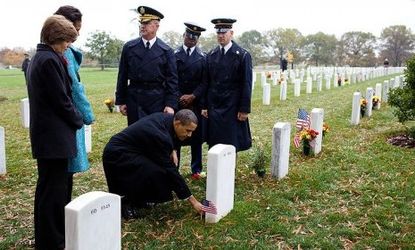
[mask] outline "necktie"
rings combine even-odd
[[[225,50],[223,46],[221,49],[221,55],[224,56],[225,54]]]
[[[191,49],[189,48],[187,48],[186,52],[188,57],[189,55],[190,57],[190,53]]]
[[[146,49],[150,49],[150,42],[148,40],[146,43]]]

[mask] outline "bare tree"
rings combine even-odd
[[[384,29],[383,30],[380,37],[381,41],[381,57],[382,62],[387,57],[392,66],[400,66],[413,54],[415,38],[414,34],[412,34],[411,29],[403,25],[396,25],[394,26],[390,26]]]
[[[318,31],[318,33],[310,35],[306,37],[303,50],[305,55],[307,56],[307,59],[315,64],[316,67],[322,64],[327,66],[328,65],[332,65],[336,62],[334,56],[336,48],[337,40],[334,35],[328,35]]]
[[[374,51],[376,42],[376,37],[372,33],[366,32],[355,31],[351,32],[348,32],[342,35],[341,39],[341,43],[343,46],[344,51],[347,56],[346,63],[352,66],[374,66],[376,62],[376,59]]]
[[[302,34],[297,29],[293,29],[287,28],[288,29],[281,28],[277,28],[279,29],[275,29],[265,32],[266,40],[266,45],[273,54],[274,52],[274,56],[280,59],[289,52],[293,55],[295,62],[302,62],[302,56],[301,52],[302,46],[304,42],[304,38]]]

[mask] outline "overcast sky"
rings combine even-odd
[[[219,17],[228,17],[237,19],[234,28],[235,34],[239,36],[242,32],[255,29],[261,32],[276,28],[296,28],[304,35],[313,34],[321,31],[327,34],[334,34],[338,39],[344,32],[355,31],[371,32],[378,37],[383,28],[393,25],[405,25],[415,32],[415,0],[272,0],[240,0],[236,1],[228,0],[147,0],[143,1],[131,0],[112,0],[108,1],[86,0],[1,0],[0,27],[0,48],[7,47],[23,47],[27,49],[35,47],[39,40],[40,31],[44,20],[62,5],[72,5],[80,9],[83,14],[83,27],[81,31],[81,35],[75,45],[82,47],[90,33],[98,30],[107,32],[124,41],[137,37],[138,33],[138,23],[132,21],[137,15],[129,9],[136,9],[139,4],[153,7],[166,16],[161,22],[159,34],[168,31],[184,32],[183,21],[190,21],[195,22],[206,28],[208,33],[214,32],[213,26],[210,22],[211,19]]]

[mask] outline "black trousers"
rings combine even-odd
[[[38,169],[38,177],[35,195],[34,215],[35,233],[35,248],[39,250],[44,250],[65,249],[65,227],[64,208],[70,201],[71,197],[70,190],[72,190],[72,174],[68,173],[68,159],[37,159]]]

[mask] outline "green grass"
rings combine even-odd
[[[206,224],[190,207],[187,202],[175,201],[157,206],[146,214],[145,218],[122,224],[122,243],[124,249],[189,249],[193,248],[234,249],[318,248],[323,249],[415,249],[415,150],[395,147],[386,143],[387,138],[404,130],[394,117],[389,106],[383,102],[381,110],[375,110],[371,118],[363,118],[358,126],[350,126],[352,96],[354,91],[359,90],[365,93],[367,87],[390,78],[386,77],[360,83],[327,90],[317,93],[314,85],[312,94],[305,95],[305,83],[302,87],[301,97],[293,97],[293,85],[288,85],[287,101],[279,101],[279,86],[272,86],[271,106],[263,106],[260,84],[256,84],[250,118],[251,128],[255,141],[271,144],[272,127],[276,121],[295,123],[298,108],[303,107],[309,111],[313,108],[324,108],[325,121],[331,126],[331,131],[324,139],[322,152],[318,156],[306,158],[301,155],[301,151],[291,146],[289,172],[287,177],[279,181],[270,177],[269,170],[265,179],[258,178],[249,166],[250,156],[249,150],[238,155],[235,189],[235,205],[231,213],[216,224]],[[0,180],[0,249],[24,249],[33,247],[33,199],[37,175],[35,162],[31,157],[28,129],[22,128],[20,120],[20,99],[26,97],[26,90],[21,72],[17,70],[0,70],[0,96],[6,97],[7,101],[1,101],[0,126],[5,127],[6,137],[7,175]],[[111,136],[126,127],[126,119],[118,113],[109,113],[103,102],[107,98],[112,97],[115,89],[117,70],[98,71],[91,69],[85,69],[80,73],[89,97],[93,105],[97,120],[93,127],[93,149],[89,156],[92,168],[89,172],[74,176],[74,197],[89,191],[106,189],[101,160],[102,149]],[[189,153],[185,150],[182,172],[195,196],[200,199],[204,196],[206,182],[193,182],[189,177]],[[204,157],[208,153],[204,147]]]

